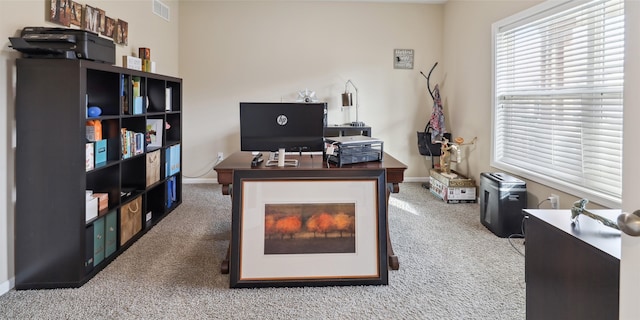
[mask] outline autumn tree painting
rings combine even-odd
[[[333,231],[335,228],[334,216],[325,212],[321,212],[323,213],[316,214],[310,217],[307,221],[307,230],[313,232],[315,237],[315,233],[320,233],[324,234],[325,238],[327,237],[329,232]]]
[[[313,253],[355,253],[355,238],[356,230],[355,203],[315,203],[313,204],[265,204],[264,222],[265,254],[290,254]]]
[[[298,233],[301,229],[302,224],[300,216],[289,216],[282,218],[277,221],[275,227],[276,231],[284,237],[285,235],[289,235],[293,239],[294,234]]]
[[[340,232],[341,238],[346,232],[350,235],[355,235],[355,218],[353,215],[349,215],[343,212],[339,212],[334,217],[334,225],[336,231]]]

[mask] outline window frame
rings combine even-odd
[[[565,0],[563,1],[547,1],[511,16],[496,22],[492,26],[492,54],[491,67],[492,73],[491,116],[491,132],[490,165],[495,168],[517,175],[521,177],[581,198],[586,198],[601,205],[613,208],[620,207],[621,203],[622,192],[616,196],[604,193],[573,183],[561,180],[555,177],[543,174],[511,164],[500,161],[498,151],[497,141],[498,137],[497,130],[498,114],[497,110],[498,106],[497,64],[497,37],[503,27],[508,26],[519,26],[534,21],[540,20],[559,12],[565,11],[578,5],[590,2],[591,1],[579,1]],[[622,155],[619,160],[622,161]]]

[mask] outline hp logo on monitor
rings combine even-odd
[[[288,120],[289,119],[285,116],[287,115],[279,115],[276,120],[279,125],[283,126],[287,124]]]

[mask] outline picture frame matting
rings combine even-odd
[[[368,285],[388,285],[385,169],[331,170],[297,170],[235,170],[233,187],[232,232],[230,271],[230,288],[285,286]]]

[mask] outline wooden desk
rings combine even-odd
[[[309,169],[343,170],[364,169],[368,168],[375,169],[385,169],[386,173],[387,191],[387,213],[388,207],[389,193],[399,193],[399,183],[403,182],[406,165],[389,155],[385,153],[381,162],[369,162],[354,164],[344,165],[340,168],[332,165],[328,168],[321,155],[312,157],[308,155],[287,155],[286,159],[296,159],[300,162],[298,167],[265,167],[264,163],[252,169],[257,170],[286,170]],[[253,157],[250,152],[237,152],[227,158],[213,168],[217,173],[218,183],[222,185],[222,193],[225,195],[230,195],[230,187],[233,182],[233,174],[234,170],[247,169],[251,169],[251,161]],[[397,257],[393,251],[390,239],[387,220],[387,245],[388,263],[391,269],[395,270],[399,269],[399,262]],[[228,251],[221,267],[222,273],[229,273],[229,263],[230,251]],[[264,153],[265,160],[269,158],[269,153]]]
[[[586,216],[579,216],[579,222],[575,227],[571,225],[571,210],[538,210],[524,209],[528,217],[525,223],[525,244],[526,248],[525,269],[526,291],[526,316],[527,320],[548,319],[618,319],[619,307],[619,274],[621,243],[620,231],[605,226]],[[621,210],[589,210],[592,212],[615,221]]]

